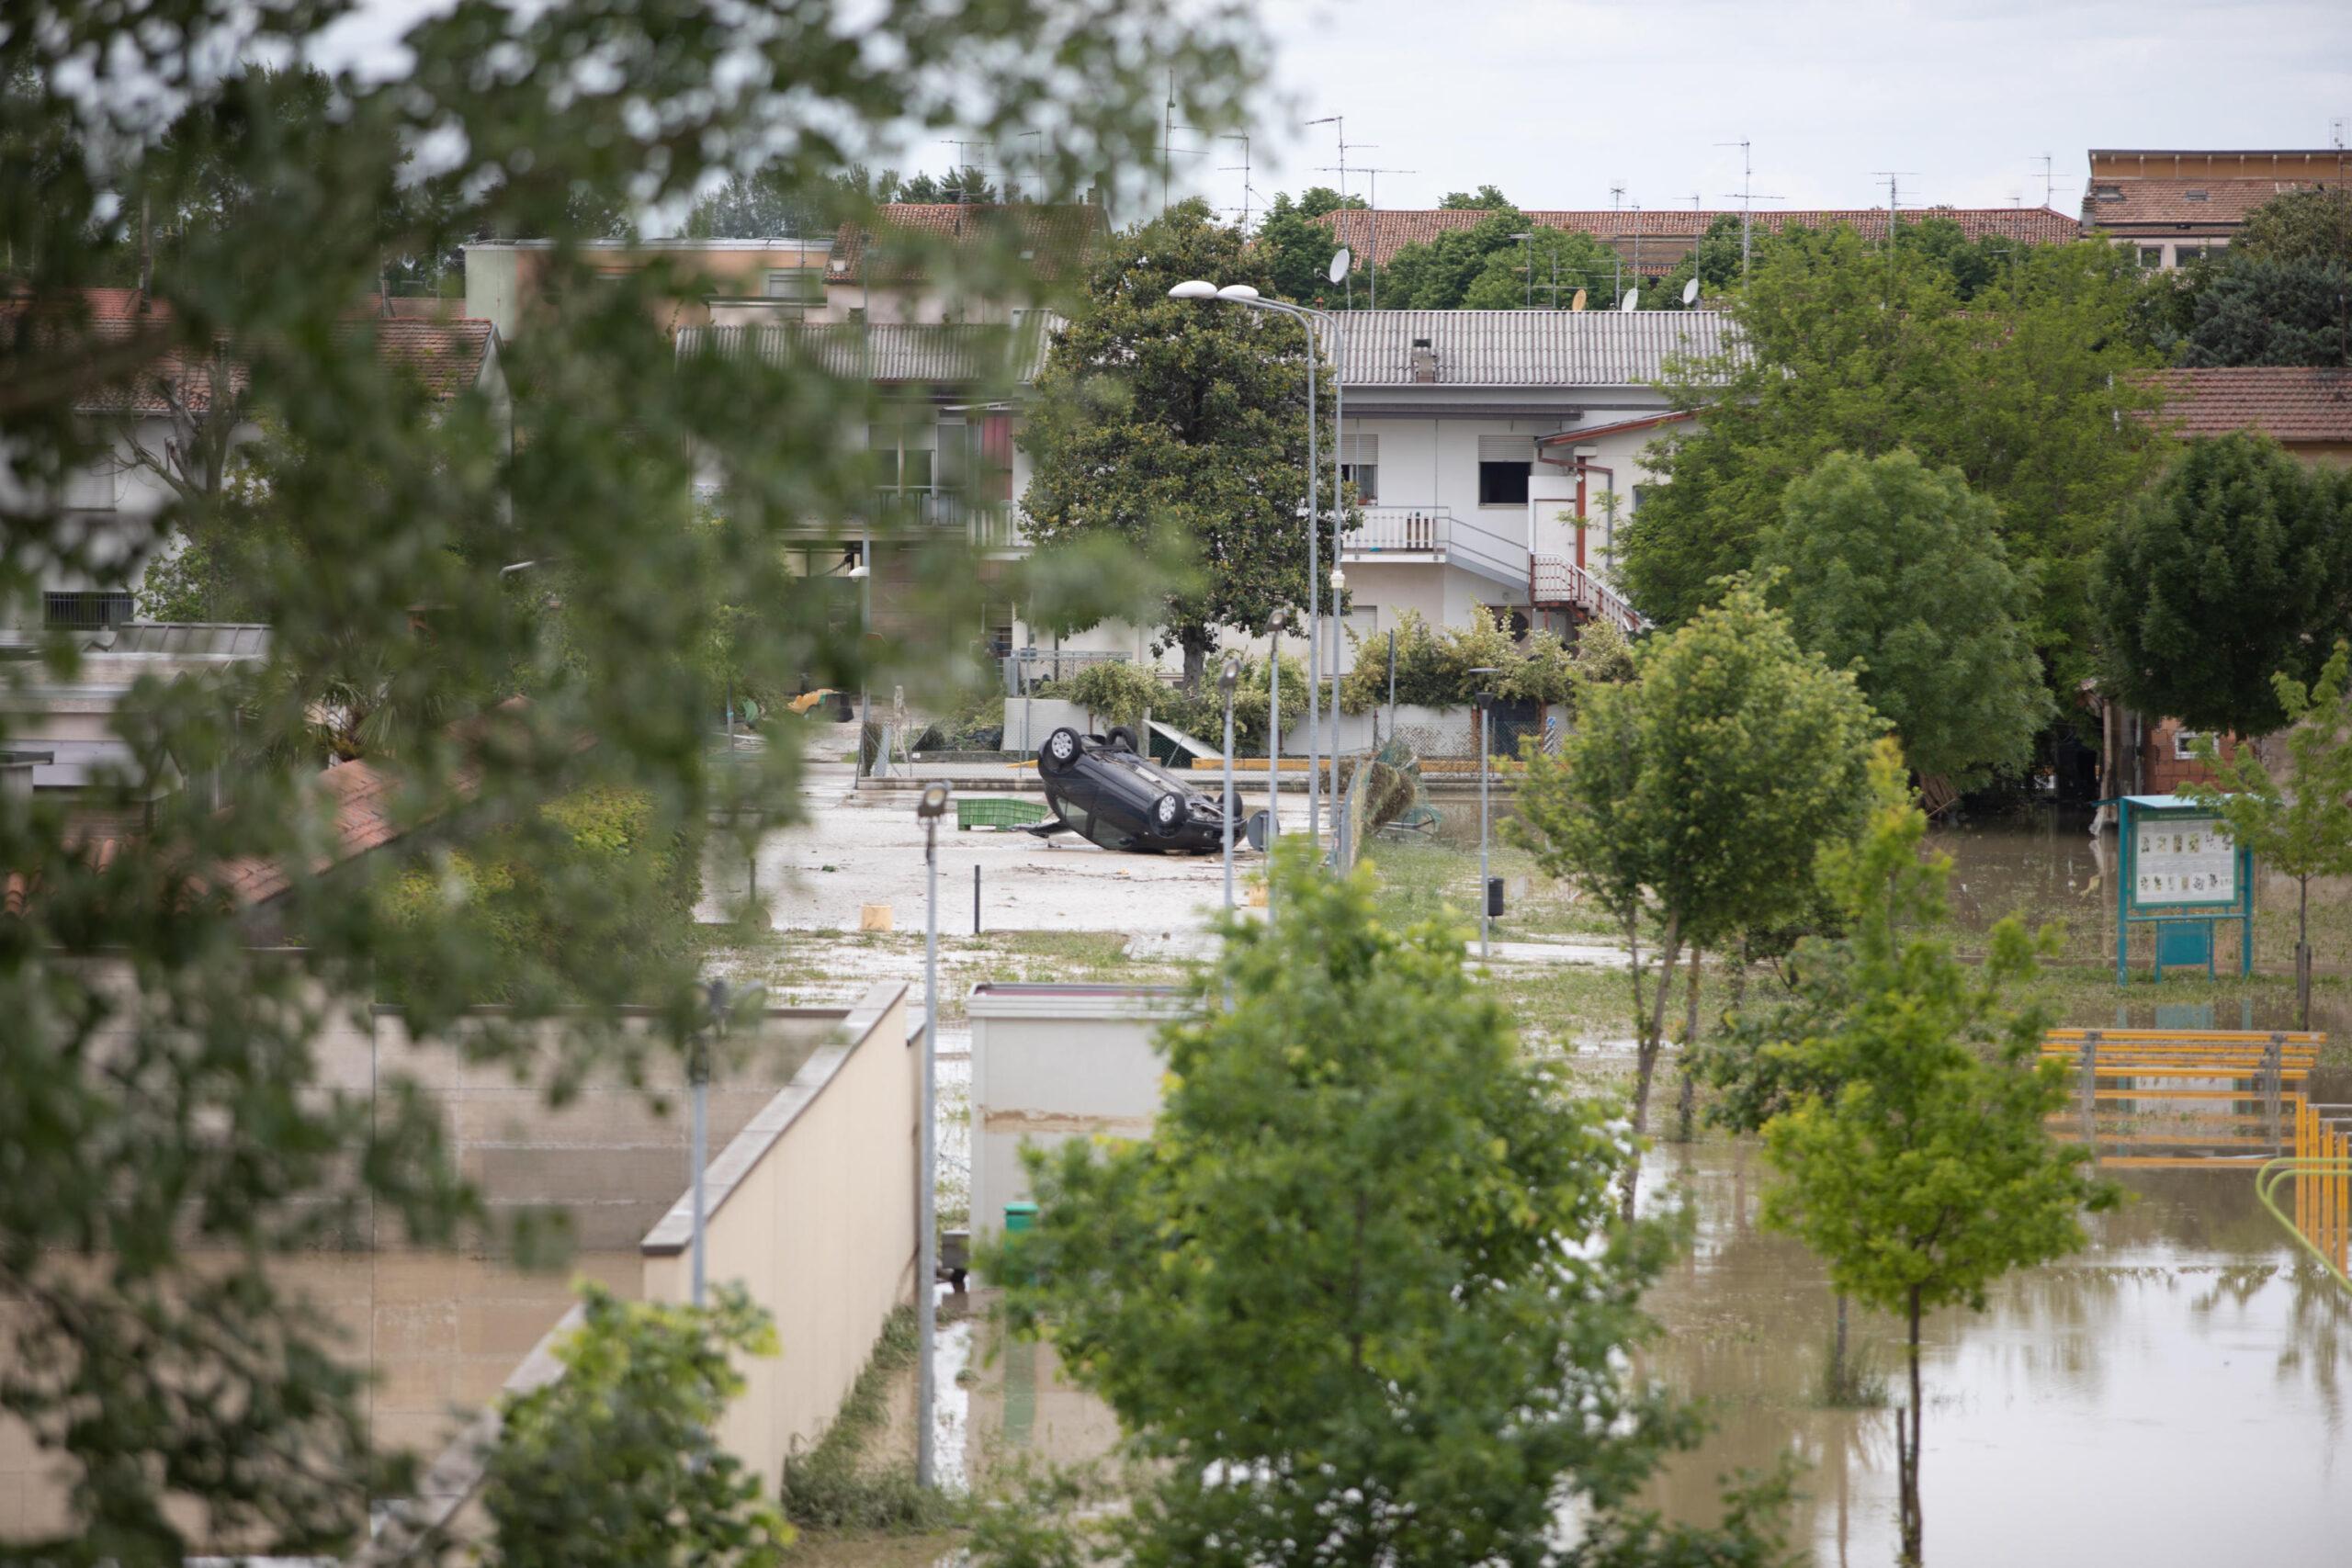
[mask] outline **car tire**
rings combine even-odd
[[[1106,743],[1114,749],[1125,750],[1130,753],[1140,753],[1137,733],[1130,727],[1121,725],[1112,727],[1106,733]]]
[[[1075,770],[1083,752],[1083,743],[1077,732],[1066,726],[1055,729],[1047,738],[1039,754],[1039,767],[1048,777],[1066,777]]]
[[[1181,794],[1170,793],[1159,796],[1151,807],[1151,827],[1156,835],[1164,838],[1174,838],[1190,819],[1189,801]]]

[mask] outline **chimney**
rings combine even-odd
[[[1417,383],[1435,383],[1438,379],[1438,360],[1430,338],[1420,337],[1412,340],[1411,362],[1413,380]]]

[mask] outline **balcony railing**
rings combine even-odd
[[[1527,558],[1523,543],[1489,532],[1471,521],[1456,518],[1448,507],[1430,505],[1374,505],[1363,508],[1363,526],[1344,536],[1344,559],[1360,562],[1377,561],[1385,558],[1425,558],[1479,570],[1510,582],[1524,577]]]
[[[1574,608],[1589,619],[1610,619],[1630,636],[1651,625],[1627,600],[1592,571],[1567,557],[1536,554],[1530,559],[1530,597],[1535,606],[1566,606]]]

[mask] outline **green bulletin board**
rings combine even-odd
[[[2240,974],[2251,974],[2253,871],[2252,855],[2233,843],[2222,818],[2211,808],[2172,795],[2124,796],[2118,802],[2122,863],[2117,885],[2118,903],[2116,964],[2119,984],[2128,983],[2129,938],[2133,925],[2152,925],[2155,939],[2154,976],[2161,979],[2166,967],[2195,966],[2214,974],[2215,927],[2232,919],[2239,925]]]

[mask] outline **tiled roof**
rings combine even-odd
[[[431,395],[445,400],[472,388],[481,377],[494,329],[487,320],[386,319],[371,314],[347,321],[344,332],[370,333],[383,360],[415,374]],[[224,367],[234,393],[242,393],[250,379],[244,365],[226,356],[198,358],[175,344],[120,380],[85,393],[78,406],[85,412],[164,414],[173,412],[168,391],[193,412],[209,408]],[[132,342],[173,320],[167,303],[145,300],[137,289],[93,288],[80,291],[80,310],[57,312],[54,343],[85,340],[93,346]],[[27,308],[22,298],[0,303],[0,313],[17,315]]]
[[[1367,248],[1377,264],[1385,265],[1405,244],[1427,243],[1444,233],[1472,228],[1494,214],[1482,209],[1346,209],[1326,214],[1317,220],[1365,259]],[[1720,219],[1740,217],[1738,209],[1661,209],[1638,211],[1616,209],[1541,209],[1523,212],[1525,218],[1541,228],[1584,232],[1605,242],[1630,243],[1634,236],[1687,243]],[[1930,208],[1902,212],[1905,223],[1934,218],[1956,221],[1968,238],[2003,237],[2025,243],[2066,243],[2081,237],[2077,220],[2047,209],[1974,209]],[[1884,236],[1888,216],[1883,209],[1755,211],[1750,218],[1756,231],[1770,232],[1794,226],[1822,229],[1846,223],[1866,237]]]
[[[732,355],[755,353],[774,365],[799,357],[833,376],[885,382],[928,383],[978,382],[1006,377],[1023,384],[1034,382],[1043,365],[1046,334],[1038,330],[979,324],[849,323],[805,323],[684,328],[677,333],[680,356],[707,352]]]
[[[1461,386],[1631,386],[1657,381],[1668,359],[1713,357],[1736,345],[1736,330],[1721,313],[1708,310],[1619,312],[1536,310],[1360,311],[1340,316],[1344,338],[1344,379],[1347,386],[1399,387],[1416,384],[1413,358],[1416,340],[1426,340],[1436,356],[1436,384]]]
[[[2321,186],[2324,182],[2267,178],[2222,178],[2165,177],[2095,178],[2086,189],[2082,221],[2086,227],[2111,230],[2129,225],[2198,226],[2219,224],[2242,225],[2249,212],[2278,196],[2297,190]],[[2098,199],[2102,188],[2120,192],[2120,199]]]
[[[2165,406],[2154,416],[2185,436],[2214,435],[2245,429],[2265,433],[2282,443],[2352,444],[2352,371],[2334,368],[2267,367],[2161,370],[2147,373],[2147,380],[2162,393]]]
[[[923,275],[920,243],[969,244],[1003,239],[1010,225],[1013,240],[1045,279],[1066,277],[1084,269],[1094,247],[1108,233],[1104,209],[1092,204],[946,204],[894,203],[878,207],[873,231],[853,222],[841,227],[827,262],[826,278],[832,283],[913,281]],[[870,279],[865,275],[867,250],[888,251],[894,237],[908,242],[910,254],[879,258]]]

